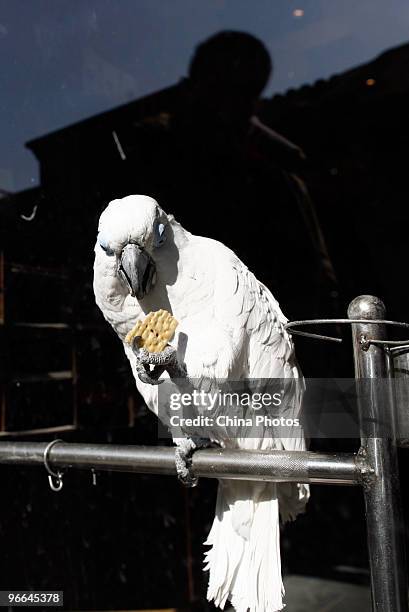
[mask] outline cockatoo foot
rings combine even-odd
[[[164,381],[159,379],[160,375],[167,370],[171,378],[177,378],[186,377],[186,369],[184,365],[179,363],[177,359],[176,349],[169,345],[163,351],[155,353],[150,352],[145,348],[140,348],[135,351],[137,358],[137,365],[136,369],[139,379],[143,382],[148,384],[157,385]]]
[[[201,448],[206,448],[211,445],[210,440],[203,438],[195,437],[191,438],[185,437],[187,438],[181,438],[177,440],[177,445],[175,449],[175,464],[178,477],[182,484],[188,487],[195,487],[198,483],[198,477],[195,476],[192,470],[192,457],[195,451]]]

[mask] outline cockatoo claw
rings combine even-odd
[[[158,379],[164,371],[167,370],[171,378],[177,378],[186,377],[186,369],[184,365],[179,363],[177,359],[176,349],[169,345],[163,351],[155,353],[151,353],[144,347],[138,348],[135,352],[137,359],[137,365],[136,370],[139,378],[142,382],[153,385],[158,385],[164,381]]]
[[[159,379],[159,377],[163,373],[163,368],[154,368],[153,370],[150,370],[149,366],[140,363],[136,365],[136,370],[139,380],[144,383],[154,385],[159,385],[164,381]],[[160,373],[158,370],[160,369]]]
[[[192,470],[192,457],[195,451],[201,448],[205,448],[212,444],[210,440],[197,437],[191,438],[188,437],[184,438],[178,438],[175,450],[175,462],[178,478],[183,485],[190,488],[197,486],[198,482],[198,477],[195,476]]]

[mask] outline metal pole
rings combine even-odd
[[[304,451],[257,451],[229,450],[212,448],[198,451],[193,456],[192,464],[194,473],[198,476],[241,480],[338,484],[360,484],[365,467],[360,457],[345,453],[319,453]],[[85,444],[58,442],[48,452],[48,464],[54,468],[72,468],[127,472],[135,472],[149,474],[176,475],[174,452],[173,447],[155,447]],[[0,442],[0,464],[29,465],[44,466],[44,452],[49,443],[29,442]]]
[[[361,453],[373,470],[364,481],[364,494],[366,511],[369,557],[371,574],[372,608],[374,612],[408,612],[407,585],[403,526],[400,502],[394,406],[390,395],[388,399],[380,379],[387,379],[390,374],[385,349],[367,341],[378,339],[386,339],[386,325],[359,323],[352,326],[356,379],[376,379],[370,389],[370,396],[360,397],[359,406],[361,421],[365,427],[370,426],[371,432],[363,431],[361,435]],[[348,311],[349,319],[385,319],[385,307],[378,298],[371,296],[360,296],[351,302]]]

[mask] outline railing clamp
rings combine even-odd
[[[365,447],[361,446],[356,456],[355,462],[359,473],[359,480],[365,491],[366,491],[370,488],[376,477],[374,468],[368,463],[367,452]]]

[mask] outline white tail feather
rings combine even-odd
[[[228,599],[238,612],[274,612],[284,609],[282,599],[284,592],[281,575],[279,516],[277,493],[277,485],[273,483],[255,483],[235,481],[223,481],[219,485],[214,523],[205,544],[212,547],[205,554],[205,568],[210,570],[207,598],[214,601],[216,606],[223,608]]]

